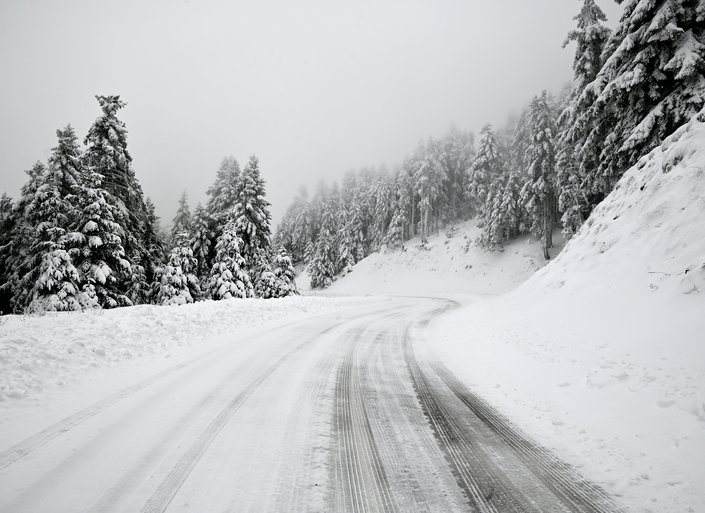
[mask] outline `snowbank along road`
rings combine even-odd
[[[260,333],[243,342],[216,348],[118,391],[11,446],[0,448],[0,512],[141,512],[185,511],[214,512],[237,511],[326,512],[613,512],[619,509],[605,493],[524,435],[450,374],[429,352],[424,328],[431,319],[456,306],[452,301],[430,298],[405,298],[296,322]]]

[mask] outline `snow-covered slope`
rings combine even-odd
[[[404,250],[384,251],[372,254],[354,266],[352,272],[336,281],[326,292],[334,295],[351,294],[402,294],[435,293],[496,294],[510,290],[525,280],[546,264],[539,241],[525,237],[511,243],[502,251],[487,251],[476,243],[480,231],[476,220],[461,223],[451,230],[445,230],[430,237],[427,245],[422,247],[418,238],[407,241]],[[552,250],[552,254],[558,253],[561,248],[560,244]],[[561,238],[557,233],[556,241],[560,242]]]
[[[630,169],[558,258],[512,292],[462,308],[434,326],[431,349],[468,384],[507,413],[519,425],[622,499],[634,512],[705,512],[705,261],[705,111]]]

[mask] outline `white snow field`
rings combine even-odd
[[[472,304],[434,323],[428,336],[431,350],[471,388],[500,409],[528,434],[550,448],[619,498],[635,512],[705,512],[705,111],[627,172],[609,197],[596,210],[582,230],[568,244],[560,256],[513,292]]]
[[[525,236],[511,243],[501,252],[487,252],[477,242],[480,232],[476,220],[459,223],[450,232],[445,229],[430,236],[427,245],[421,246],[420,239],[416,238],[405,243],[404,251],[399,250],[374,253],[358,263],[349,274],[337,280],[324,294],[330,295],[387,294],[391,295],[436,294],[493,295],[510,290],[527,279],[546,264],[540,244],[537,240]],[[297,287],[310,293],[307,273],[303,272],[298,276]],[[557,254],[562,246],[562,238],[557,230],[554,237],[557,243],[551,254]]]
[[[423,250],[412,241],[406,251],[369,256],[331,288],[330,295],[375,294],[364,297],[302,297],[273,300],[233,300],[175,307],[143,306],[100,312],[0,319],[0,513],[240,511],[614,513],[619,512],[705,512],[705,221],[705,115],[701,115],[633,168],[557,258],[545,266],[538,243],[523,238],[500,252],[485,252],[473,243],[478,231],[475,223],[462,224],[451,238],[439,233]]]

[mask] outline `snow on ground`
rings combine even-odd
[[[705,111],[629,171],[558,258],[513,292],[464,307],[429,327],[429,347],[457,375],[507,414],[522,428],[618,496],[635,512],[705,512],[705,231]]]
[[[476,219],[459,224],[449,232],[445,230],[430,237],[427,245],[422,247],[418,238],[407,241],[404,250],[384,251],[370,255],[354,266],[352,272],[336,281],[325,293],[335,295],[360,294],[416,294],[421,291],[430,294],[436,293],[493,294],[506,291],[527,279],[545,264],[540,243],[534,239],[524,237],[510,244],[502,251],[486,251],[475,242],[480,234]],[[304,290],[308,290],[308,276],[301,274],[297,283]],[[557,245],[551,252],[557,254],[561,246]],[[560,235],[556,233],[556,242],[562,241]]]
[[[241,299],[225,301],[208,301],[182,306],[139,306],[110,310],[49,314],[42,316],[0,316],[0,405],[5,400],[12,401],[32,396],[44,390],[59,387],[75,380],[104,371],[106,367],[122,369],[129,361],[136,362],[146,359],[166,359],[187,346],[221,341],[226,337],[229,341],[236,340],[247,328],[261,328],[276,323],[334,311],[368,302],[361,298],[328,299],[300,296],[280,299]]]

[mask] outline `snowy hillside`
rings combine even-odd
[[[301,319],[362,304],[360,298],[328,299],[296,296],[278,299],[246,299],[223,301],[207,301],[189,305],[164,307],[144,305],[111,310],[88,311],[83,313],[55,313],[42,316],[6,316],[0,319],[0,405],[7,399],[14,400],[32,398],[71,383],[97,377],[111,368],[121,371],[132,366],[148,363],[152,365],[180,359],[190,346],[236,342],[245,338],[249,330],[288,321]]]
[[[540,243],[534,239],[523,237],[508,244],[504,251],[486,251],[476,241],[480,234],[476,219],[459,225],[450,232],[446,230],[431,236],[427,245],[422,248],[419,237],[406,242],[404,251],[399,250],[374,253],[355,265],[351,273],[339,279],[327,291],[333,295],[358,294],[402,294],[431,293],[496,294],[510,290],[527,279],[545,264]],[[299,286],[306,286],[306,275],[299,280]],[[551,251],[556,255],[560,249],[559,245]],[[560,243],[561,237],[556,234],[555,240]]]
[[[478,392],[506,412],[523,429],[553,449],[630,506],[635,512],[705,512],[705,376],[705,129],[705,111],[629,170],[557,259],[511,293],[464,307],[431,327],[432,351]]]

